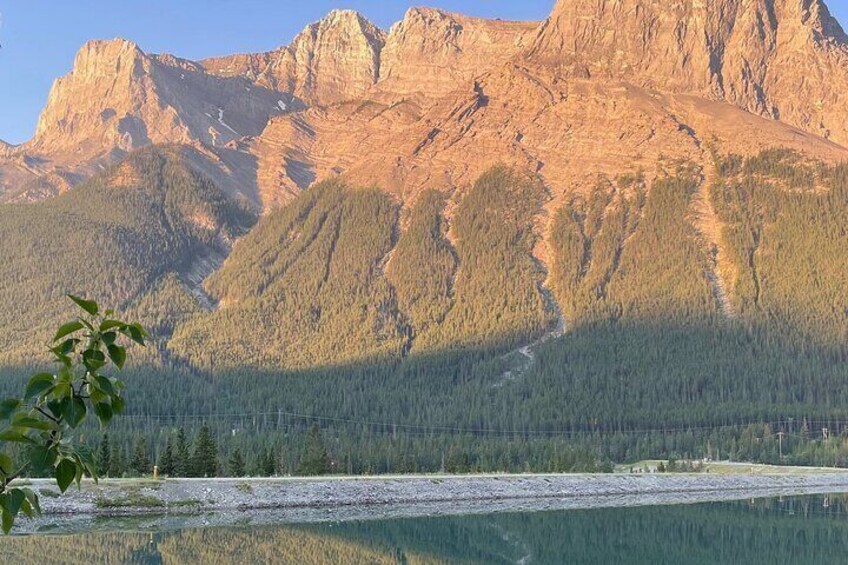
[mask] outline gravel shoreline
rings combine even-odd
[[[20,524],[25,531],[34,532],[48,527],[53,531],[91,531],[94,523],[103,525],[102,517],[136,517],[131,528],[143,530],[217,525],[295,523],[520,511],[530,511],[690,503],[781,496],[848,492],[848,472],[780,475],[715,474],[619,474],[420,476],[304,478],[278,478],[131,480],[102,480],[97,484],[85,480],[80,490],[73,487],[60,498],[52,480],[35,480],[29,485],[39,493],[44,516]],[[106,529],[120,526],[120,519],[110,526],[106,520]]]

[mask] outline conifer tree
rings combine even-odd
[[[310,429],[307,436],[304,452],[297,472],[302,475],[321,475],[326,474],[329,470],[329,458],[320,429],[316,423]]]
[[[170,476],[175,475],[175,461],[174,452],[170,437],[167,437],[164,449],[160,457],[158,465],[159,466],[159,470],[162,474]]]
[[[144,439],[140,438],[136,441],[130,466],[132,471],[139,475],[144,475],[150,471],[150,462],[148,457]]]
[[[110,456],[110,467],[108,473],[110,477],[122,477],[126,471],[126,459],[124,455],[124,449],[120,446],[114,446]]]
[[[174,458],[174,475],[180,477],[185,477],[190,475],[191,467],[191,457],[184,429],[180,428],[177,434]]]
[[[236,448],[232,453],[229,459],[228,464],[229,475],[233,477],[242,477],[245,473],[245,464],[240,449]]]
[[[218,468],[217,455],[217,446],[215,441],[208,426],[204,425],[201,429],[196,439],[193,453],[191,459],[191,466],[192,476],[199,477],[213,477],[217,475]]]
[[[272,448],[270,449],[264,450],[262,463],[263,471],[263,476],[273,476],[275,473],[275,466],[274,449]]]
[[[111,460],[111,452],[109,444],[109,436],[106,432],[101,440],[98,452],[98,465],[100,472],[103,476],[108,476],[110,472]]]

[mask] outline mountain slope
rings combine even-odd
[[[133,155],[121,165],[113,167],[71,192],[39,204],[0,206],[0,253],[4,258],[0,270],[1,292],[0,323],[16,332],[5,334],[0,343],[3,363],[32,359],[33,349],[47,342],[49,328],[57,317],[71,311],[63,294],[69,292],[94,297],[106,304],[124,309],[171,276],[181,279],[186,292],[198,282],[198,277],[214,268],[228,251],[233,239],[253,223],[253,216],[230,200],[211,182],[183,165],[179,149],[147,150]],[[176,308],[168,316],[179,316]]]

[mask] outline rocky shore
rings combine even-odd
[[[59,497],[54,482],[36,479],[29,485],[40,494],[44,516],[20,525],[30,532],[47,528],[64,531],[89,530],[104,517],[135,517],[134,529],[244,524],[287,523],[516,511],[549,510],[706,502],[776,496],[848,492],[848,473],[812,473],[787,475],[711,474],[510,475],[346,477],[314,478],[250,478],[232,479],[102,480],[97,484],[87,481]]]

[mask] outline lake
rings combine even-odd
[[[0,539],[0,563],[122,563],[145,564],[174,563],[418,564],[423,565],[450,563],[521,564],[595,563],[660,564],[742,563],[753,564],[845,563],[848,546],[848,495],[829,495],[681,505],[486,514],[254,526],[245,525],[250,513],[245,513],[240,524],[229,527],[170,529],[166,531],[133,531],[133,519],[100,518],[91,528],[104,531],[74,534],[51,532]],[[126,527],[126,532],[109,531]]]

